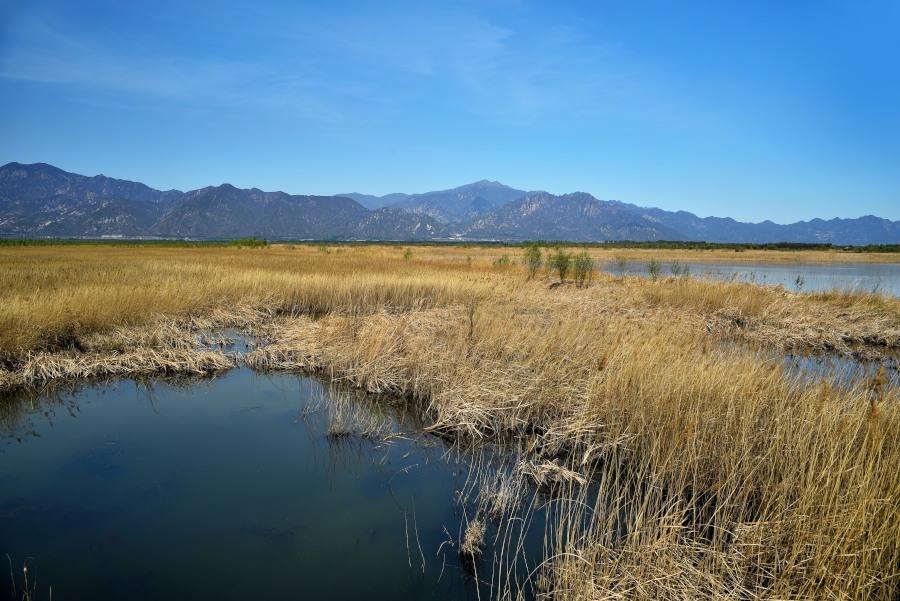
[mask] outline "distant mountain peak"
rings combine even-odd
[[[510,187],[500,182],[495,180],[482,179],[467,185],[461,186],[461,188],[468,187],[485,187],[506,188],[510,188]]]
[[[685,211],[673,212],[611,200],[601,200],[584,191],[555,195],[546,191],[521,191],[494,180],[485,179],[451,189],[415,194],[396,193],[380,196],[351,193],[332,196],[310,196],[238,188],[228,182],[187,192],[155,190],[141,183],[98,175],[90,177],[64,171],[46,163],[25,164],[12,162],[0,167],[0,236],[34,236],[95,237],[113,235],[133,237],[218,238],[257,236],[273,239],[355,239],[394,240],[465,239],[601,241],[606,240],[704,240],[714,242],[827,242],[840,245],[900,243],[900,223],[868,215],[855,219],[816,219],[781,225],[768,220],[757,223],[743,223],[730,218],[700,217]]]

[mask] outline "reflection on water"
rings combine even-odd
[[[852,358],[830,355],[814,356],[789,354],[783,357],[783,364],[788,374],[798,374],[804,381],[813,382],[825,381],[834,386],[850,386],[856,383],[865,381],[874,377],[880,372],[884,376],[886,384],[890,386],[900,386],[900,362],[892,356],[880,361],[859,361]]]
[[[812,291],[826,291],[837,290],[868,293],[875,292],[900,297],[900,263],[798,263],[784,264],[762,263],[716,263],[678,262],[677,267],[663,261],[660,265],[660,276],[667,276],[686,267],[691,276],[723,280],[734,280],[766,285],[780,285],[789,290]],[[648,263],[630,262],[623,266],[608,264],[604,269],[613,274],[648,275]]]
[[[37,599],[47,599],[50,585],[55,599],[241,599],[276,598],[345,599],[488,599],[500,588],[524,586],[527,599],[532,592],[530,578],[543,555],[544,508],[549,506],[546,487],[523,486],[523,481],[539,483],[564,472],[541,473],[552,462],[520,463],[514,448],[470,454],[423,434],[417,415],[390,401],[328,388],[315,379],[293,375],[259,375],[247,369],[236,369],[221,377],[137,384],[133,380],[86,386],[51,396],[0,400],[0,553],[9,553],[13,567],[27,561],[39,583]],[[841,358],[773,357],[791,372],[813,380],[829,377],[838,386],[871,377],[880,366]],[[456,545],[475,509],[488,524],[485,553],[475,564],[459,558]],[[577,505],[594,508],[599,488],[590,480],[588,493]],[[517,549],[524,530],[524,552],[510,562],[502,550]],[[0,579],[0,598],[12,598],[9,579]],[[625,515],[612,528],[624,536]],[[898,371],[891,370],[890,385],[898,384]]]
[[[478,596],[472,571],[446,540],[457,541],[468,507],[456,500],[471,489],[471,463],[432,437],[421,437],[411,419],[372,405],[364,416],[351,398],[335,399],[317,380],[289,375],[257,375],[246,369],[237,369],[224,376],[187,387],[164,384],[149,388],[125,381],[91,387],[55,398],[4,404],[0,446],[0,552],[9,554],[17,567],[26,559],[38,581],[38,598],[46,598],[50,584],[54,599],[261,599],[474,599]],[[483,599],[490,595],[491,552],[476,566]],[[529,531],[528,553],[539,551],[543,527],[537,520]],[[0,579],[0,598],[9,598],[9,579]]]

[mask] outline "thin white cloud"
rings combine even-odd
[[[548,25],[522,32],[512,19],[487,18],[475,7],[424,4],[401,9],[384,6],[348,14],[306,10],[286,15],[255,12],[247,34],[264,47],[256,55],[242,60],[182,56],[177,46],[172,52],[148,51],[96,42],[36,14],[22,14],[11,27],[0,57],[1,78],[83,87],[205,107],[242,107],[281,111],[313,122],[330,124],[400,118],[409,107],[445,100],[443,108],[425,104],[424,109],[461,111],[480,118],[518,125],[674,112],[678,95],[659,77],[631,61],[624,50],[610,43],[597,42],[572,27]]]
[[[383,79],[395,74],[400,84],[445,90],[454,95],[462,109],[480,116],[519,124],[606,113],[638,115],[670,110],[676,98],[670,82],[631,59],[623,48],[612,42],[594,40],[571,26],[547,24],[523,31],[515,26],[515,19],[489,19],[475,9],[444,4],[397,8],[379,6],[377,10],[341,15],[305,15],[289,28],[294,42],[325,48],[337,48],[342,58],[349,57],[359,65],[368,65]]]
[[[11,31],[0,56],[0,78],[42,83],[81,86],[91,89],[146,96],[163,100],[213,107],[230,106],[256,106],[293,112],[317,121],[338,122],[342,118],[334,102],[327,102],[322,91],[323,84],[304,72],[305,65],[296,62],[291,69],[279,68],[253,61],[239,61],[188,59],[172,56],[142,56],[128,49],[115,48],[89,42],[53,26],[47,21],[30,16],[21,19]],[[355,93],[350,87],[337,93]]]

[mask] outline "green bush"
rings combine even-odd
[[[254,237],[249,238],[245,238],[233,240],[229,242],[229,246],[244,247],[257,248],[264,247],[268,245],[267,241],[263,239],[258,239]]]
[[[509,266],[510,260],[508,255],[502,255],[494,260],[493,263],[494,267],[504,268]]]
[[[578,286],[584,286],[592,280],[595,267],[594,260],[590,257],[586,251],[581,251],[574,259],[573,269],[574,279]]]
[[[658,279],[661,271],[661,263],[656,259],[654,258],[649,261],[648,266],[648,273],[651,279],[654,280]]]
[[[527,247],[523,256],[523,263],[527,270],[529,279],[534,278],[544,263],[540,247],[536,244],[532,244]]]
[[[548,268],[558,273],[561,282],[564,282],[571,265],[572,259],[571,254],[559,248],[556,253],[552,254],[549,258],[548,263]]]

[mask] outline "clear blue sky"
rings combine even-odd
[[[447,188],[487,177],[524,189],[592,192],[596,197],[757,221],[874,214],[900,220],[900,5],[898,1],[681,2],[601,1],[570,3],[513,1],[444,3],[146,2],[0,1],[0,161],[49,162],[71,171],[139,180],[158,188],[190,189],[223,182],[298,193],[422,191]]]

